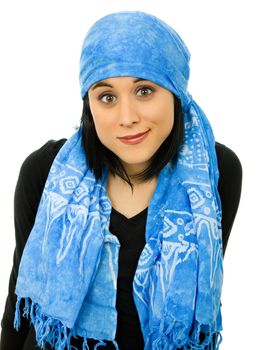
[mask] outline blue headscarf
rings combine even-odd
[[[190,53],[177,33],[169,26],[159,19],[151,15],[141,12],[122,12],[109,15],[104,17],[94,24],[87,34],[83,44],[80,62],[80,74],[81,96],[84,97],[89,88],[97,81],[107,78],[119,76],[132,76],[150,80],[171,91],[182,100],[183,106],[188,105],[190,99],[187,89],[189,74],[189,67]]]
[[[185,135],[176,160],[171,161],[160,171],[156,189],[149,204],[146,228],[146,243],[139,260],[133,283],[133,296],[138,313],[146,350],[195,350],[218,349],[220,341],[221,321],[220,302],[223,272],[222,260],[221,205],[217,188],[219,175],[215,150],[215,142],[211,127],[205,115],[187,91],[190,55],[183,41],[171,27],[156,17],[142,12],[121,12],[106,16],[95,23],[88,32],[83,44],[80,63],[80,78],[82,99],[94,83],[110,77],[131,76],[150,80],[174,93],[181,100],[184,114]],[[116,304],[119,240],[109,232],[111,204],[106,192],[107,170],[101,180],[97,180],[88,166],[82,144],[81,128],[64,145],[56,156],[49,174],[39,206],[34,226],[28,240],[21,260],[16,288],[17,300],[15,327],[19,327],[21,298],[25,299],[24,315],[31,319],[36,331],[36,338],[39,346],[49,343],[56,349],[70,348],[71,335],[84,337],[83,349],[88,348],[88,337],[99,340],[98,345],[104,345],[104,340],[112,340],[118,349],[115,339],[117,318]]]

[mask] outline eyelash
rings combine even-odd
[[[139,95],[139,97],[146,97],[151,95],[155,90],[153,87],[146,86],[142,86],[142,87],[137,88],[136,93],[137,93],[142,90],[150,90],[150,93],[148,94],[143,95]],[[103,99],[104,97],[108,97],[108,96],[116,98],[115,97],[115,96],[109,93],[104,93],[99,96],[98,97],[99,100],[106,104],[110,104],[112,102],[104,102]]]

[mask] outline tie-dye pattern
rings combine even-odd
[[[151,15],[140,12],[123,12],[109,15],[96,22],[87,34],[83,45],[80,65],[81,94],[83,98],[90,86],[97,81],[114,76],[133,76],[150,80],[170,90],[181,99],[184,113],[185,136],[176,161],[169,162],[160,173],[157,186],[149,205],[146,229],[146,243],[139,260],[133,283],[133,295],[142,328],[146,350],[200,349],[205,350],[218,349],[220,341],[221,321],[220,302],[223,274],[222,263],[221,205],[217,188],[219,175],[215,150],[215,142],[211,127],[205,115],[186,90],[189,77],[189,52],[177,33],[165,23]],[[37,342],[43,349],[45,343],[50,343],[54,349],[70,349],[70,337],[78,335],[84,337],[83,349],[88,349],[87,337],[99,340],[99,346],[105,345],[103,340],[112,340],[118,349],[115,339],[117,322],[116,299],[119,249],[119,240],[109,232],[111,204],[106,192],[107,170],[98,182],[88,167],[82,144],[80,128],[63,146],[56,157],[49,173],[38,210],[34,226],[25,247],[20,266],[16,289],[18,298],[14,327],[19,328],[21,298],[26,299],[23,315],[29,318],[35,326]]]

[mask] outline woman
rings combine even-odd
[[[187,91],[189,75],[189,52],[177,33],[165,23],[151,15],[140,12],[121,12],[105,16],[92,26],[83,43],[80,65],[81,95],[84,103],[81,127],[69,140],[50,141],[26,159],[20,172],[15,198],[16,236],[17,240],[9,293],[2,322],[1,349],[34,349],[37,343],[38,347],[52,349],[201,349],[219,349],[222,326],[220,305],[223,256],[239,203],[242,171],[238,157],[225,146],[215,142],[211,127],[205,115]]]

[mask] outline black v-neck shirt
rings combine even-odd
[[[34,350],[39,349],[36,344],[34,329],[25,318],[21,317],[21,326],[18,332],[13,328],[13,323],[16,301],[15,288],[20,260],[23,252],[24,247],[34,223],[35,217],[46,179],[55,156],[66,140],[62,139],[58,141],[51,140],[38,150],[32,153],[24,162],[21,168],[15,192],[14,203],[14,210],[16,245],[14,253],[13,267],[10,276],[9,291],[1,324],[2,328],[0,344],[0,350]],[[147,215],[147,209],[129,219],[112,208],[110,223],[110,232],[117,236],[121,245],[119,256],[119,267],[117,283],[117,295],[116,306],[118,314],[116,337],[120,350],[140,350],[144,349],[144,344],[138,317],[132,294],[132,283],[138,260],[145,243],[145,230]],[[218,187],[222,205],[222,221],[223,251],[225,252],[228,240],[238,207],[241,193],[242,173],[241,163],[235,153],[221,143],[216,143],[216,150],[220,175]],[[82,349],[82,338],[74,339],[72,344],[77,349]],[[90,350],[94,349],[95,341],[89,339],[88,344]],[[105,349],[114,349],[113,345],[109,342]],[[48,345],[45,349],[51,349]]]

